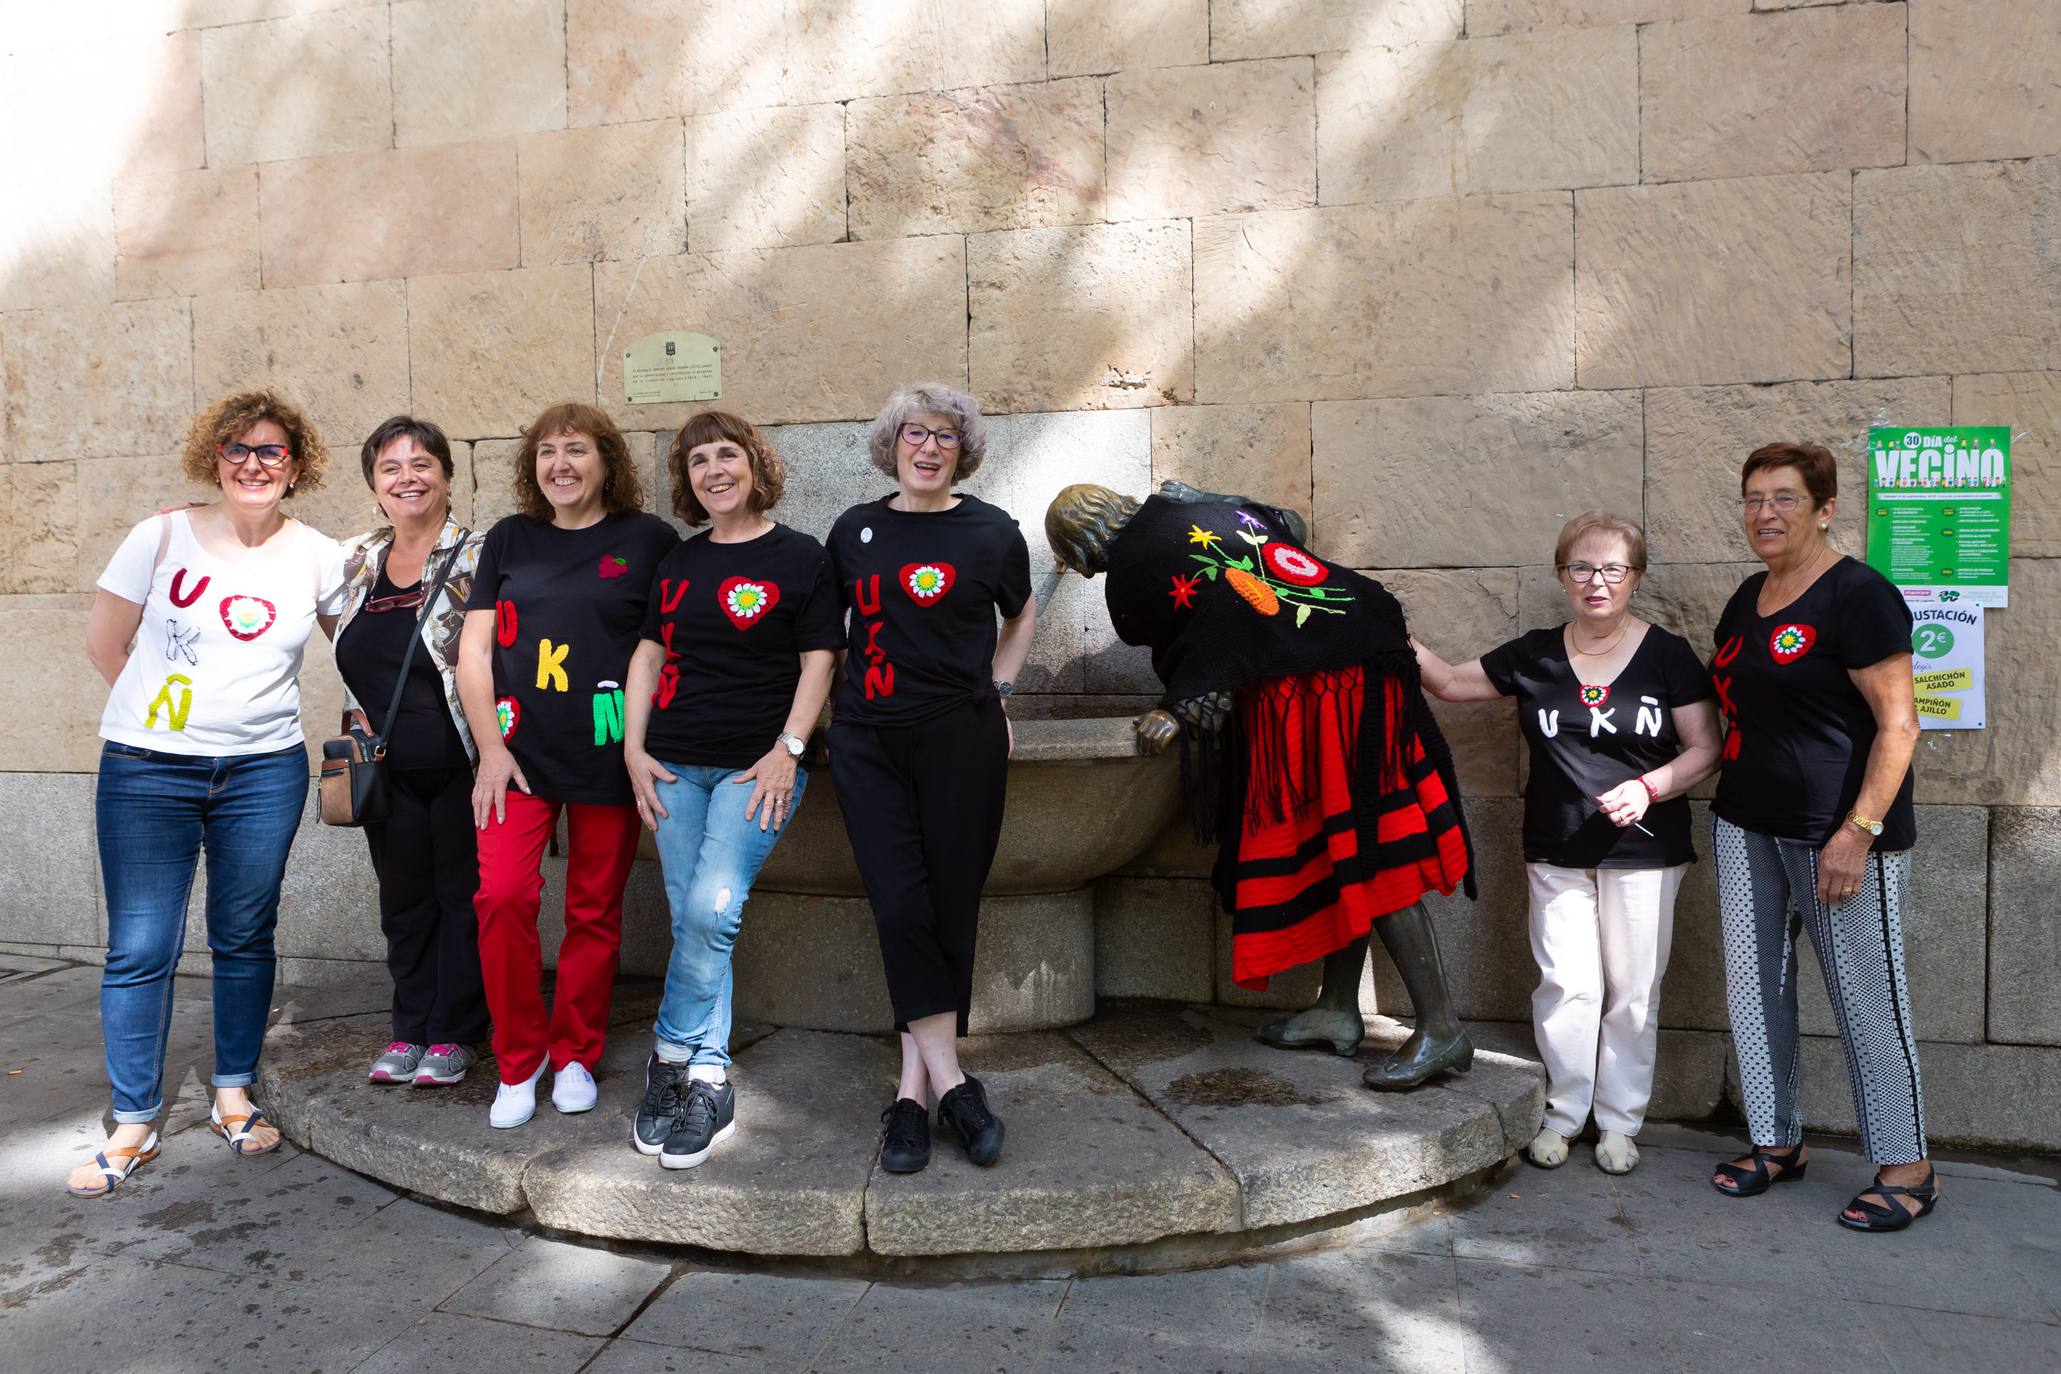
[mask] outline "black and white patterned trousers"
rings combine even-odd
[[[1805,928],[1819,960],[1845,1054],[1863,1151],[1877,1165],[1913,1163],[1927,1156],[1920,1075],[1907,986],[1900,917],[1910,875],[1910,851],[1869,855],[1860,889],[1846,902],[1827,908],[1817,902],[1819,849],[1806,843],[1774,838],[1715,819],[1714,840],[1731,1027],[1752,1140],[1764,1148],[1787,1148],[1801,1141],[1804,1120],[1798,1101],[1799,1051],[1796,933]]]

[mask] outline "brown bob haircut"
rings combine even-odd
[[[543,440],[569,434],[585,434],[593,440],[604,464],[603,495],[605,511],[610,514],[642,509],[643,492],[625,438],[612,419],[602,409],[583,402],[566,401],[550,406],[525,428],[513,461],[514,493],[519,514],[548,524],[553,518],[553,509],[540,488],[535,472],[537,448]]]
[[[1576,545],[1592,536],[1613,536],[1622,540],[1626,549],[1626,564],[1633,569],[1642,573],[1647,565],[1647,548],[1643,527],[1637,522],[1597,508],[1577,514],[1564,525],[1556,542],[1554,560],[1556,568],[1565,568]]]
[[[1747,483],[1756,473],[1790,466],[1796,469],[1811,499],[1813,509],[1821,509],[1838,495],[1837,460],[1828,449],[1820,445],[1786,442],[1767,444],[1751,453],[1742,466],[1740,480],[1742,497]]]
[[[447,437],[440,427],[434,423],[403,414],[391,417],[376,428],[365,440],[361,449],[361,465],[367,486],[372,487],[375,464],[381,451],[390,444],[402,439],[410,439],[437,460],[447,480],[454,478],[455,468]]]
[[[236,440],[253,426],[268,420],[279,425],[286,435],[291,458],[299,467],[289,487],[288,495],[319,489],[328,461],[328,451],[313,423],[296,404],[269,388],[227,394],[196,415],[188,426],[181,457],[182,473],[196,483],[219,485],[219,448]]]
[[[754,424],[729,412],[706,410],[691,416],[672,439],[667,461],[673,492],[673,514],[692,527],[707,523],[711,517],[693,490],[686,469],[689,454],[695,447],[718,442],[732,443],[747,455],[753,486],[747,502],[750,510],[760,514],[774,507],[784,493],[785,473],[777,453]]]

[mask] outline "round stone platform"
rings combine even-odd
[[[1010,1133],[999,1165],[979,1171],[943,1139],[924,1173],[895,1177],[874,1167],[879,1114],[892,1095],[899,1056],[890,1039],[761,1025],[737,1027],[732,1078],[738,1089],[737,1131],[696,1170],[665,1171],[630,1145],[657,987],[621,985],[595,1111],[562,1117],[545,1102],[525,1128],[495,1131],[486,1122],[496,1074],[487,1060],[457,1089],[374,1088],[363,1070],[388,1037],[380,987],[296,993],[268,1040],[259,1097],[294,1142],[363,1174],[434,1199],[498,1214],[527,1212],[540,1224],[584,1235],[790,1257],[1095,1256],[1063,1267],[1122,1267],[1125,1247],[1173,1254],[1145,1267],[1179,1267],[1181,1253],[1216,1259],[1467,1185],[1516,1151],[1535,1129],[1543,1101],[1538,1064],[1509,1055],[1480,1052],[1469,1075],[1393,1096],[1360,1085],[1361,1064],[1320,1052],[1280,1052],[1250,1039],[1257,1012],[1117,1002],[1070,1030],[972,1038],[963,1053]],[[1405,1027],[1377,1018],[1365,1056],[1399,1042]]]

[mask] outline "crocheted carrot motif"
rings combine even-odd
[[[1233,558],[1229,550],[1236,545],[1217,548],[1224,536],[1192,524],[1187,543],[1200,546],[1206,551],[1187,555],[1200,566],[1199,575],[1213,581],[1221,580],[1258,613],[1270,617],[1278,615],[1285,604],[1293,606],[1295,627],[1304,626],[1314,612],[1345,615],[1343,606],[1357,599],[1339,588],[1319,585],[1329,574],[1329,569],[1320,561],[1295,546],[1271,542],[1260,520],[1241,510],[1238,520],[1248,527],[1235,530],[1235,537],[1250,546],[1253,552]],[[1171,595],[1183,607],[1187,606],[1178,577]]]
[[[1237,567],[1227,567],[1224,572],[1224,579],[1244,600],[1263,615],[1273,616],[1279,613],[1280,599],[1275,590],[1264,581]]]

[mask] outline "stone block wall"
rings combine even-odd
[[[622,346],[654,328],[699,328],[722,341],[726,405],[769,425],[792,471],[785,516],[811,531],[882,486],[861,457],[861,425],[896,381],[936,375],[972,387],[1000,418],[994,458],[971,487],[1032,526],[1053,489],[1089,477],[1135,490],[1172,476],[1309,510],[1319,547],[1392,583],[1428,643],[1462,658],[1563,614],[1549,559],[1562,520],[1592,504],[1643,517],[1652,539],[1642,610],[1701,643],[1746,559],[1733,500],[1739,458],[1771,437],[1832,444],[1851,493],[1836,536],[1856,553],[1864,431],[1873,421],[2011,425],[2018,477],[2012,607],[1990,618],[1990,729],[1923,739],[1918,995],[1943,1136],[2061,1144],[2061,1106],[2006,1111],[2007,1086],[2061,1076],[2053,883],[2061,818],[2061,256],[2061,7],[2044,0],[1000,0],[80,0],[9,10],[0,37],[0,493],[11,527],[0,546],[1,942],[92,955],[103,935],[90,830],[99,685],[79,647],[95,576],[129,524],[187,489],[173,459],[186,418],[229,387],[277,383],[310,407],[339,461],[297,513],[338,536],[371,523],[353,450],[378,420],[403,409],[440,421],[458,442],[458,513],[481,523],[507,512],[514,435],[544,403],[597,398],[630,430],[661,511],[665,435],[692,407],[621,405]],[[1513,844],[1522,755],[1507,708],[1445,713],[1479,820],[1488,893],[1445,919],[1468,1014],[1521,1023],[1529,985]],[[1105,991],[1189,997],[1220,982],[1194,857],[1173,837],[1103,889]],[[1145,663],[1113,641],[1094,590],[1069,577],[1053,585],[1027,689],[1066,709],[1128,710],[1154,689]],[[295,976],[378,955],[359,848],[310,827],[282,938]],[[1692,880],[1667,1000],[1682,1103],[1716,1103],[1724,1007],[1706,882]],[[338,684],[319,648],[304,683],[311,734],[334,719]]]

